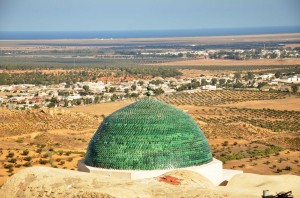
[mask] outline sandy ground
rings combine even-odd
[[[234,104],[220,105],[219,106],[231,107],[244,108],[250,108],[257,109],[268,108],[278,110],[287,110],[300,111],[300,97],[292,96],[293,97],[288,97],[284,99],[270,100],[266,100],[250,101],[235,103]]]
[[[171,62],[161,63],[155,65],[159,66],[238,66],[245,65],[243,66],[258,65],[300,65],[300,59],[298,58],[290,58],[286,59],[263,59],[243,60],[222,60],[204,59],[190,60],[186,60]]]
[[[238,170],[242,170],[246,173],[252,173],[264,175],[273,175],[277,173],[277,169],[281,169],[279,170],[283,171],[279,174],[287,174],[298,175],[300,174],[299,163],[297,161],[299,158],[300,151],[284,151],[279,153],[280,157],[279,157],[275,155],[271,155],[268,157],[262,156],[264,157],[258,157],[258,159],[244,158],[245,159],[235,160],[231,160],[225,163],[223,168],[230,169]],[[291,167],[291,170],[285,170],[286,167]]]
[[[0,97],[1,97],[9,95],[19,95],[19,93],[3,92],[0,91]],[[1,72],[0,71],[0,73],[1,73]]]

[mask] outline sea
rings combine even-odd
[[[150,38],[173,37],[186,37],[209,36],[218,36],[241,35],[271,34],[290,33],[300,33],[300,26],[286,26],[284,27],[272,27],[238,28],[225,28],[203,29],[176,30],[137,30],[115,31],[0,31],[0,40],[40,40],[63,39],[107,39],[130,38]]]

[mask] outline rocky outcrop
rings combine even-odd
[[[190,171],[173,171],[156,178],[132,181],[130,180],[123,180],[109,177],[74,171],[41,167],[32,167],[23,170],[13,176],[4,184],[0,190],[1,197],[5,198],[18,197],[91,197],[99,198],[106,197],[205,197],[209,198],[224,197],[250,197],[260,197],[262,193],[261,189],[268,188],[272,193],[273,182],[277,183],[274,190],[280,190],[277,185],[280,180],[283,183],[287,184],[287,188],[282,188],[282,190],[292,190],[295,195],[299,195],[296,187],[300,177],[294,176],[288,176],[286,177],[278,176],[274,181],[271,177],[267,179],[268,183],[263,183],[265,180],[258,180],[255,175],[243,174],[236,176],[229,182],[228,186],[221,186],[215,187],[206,179],[197,173]],[[288,186],[290,181],[296,184]],[[251,183],[252,179],[254,183]]]

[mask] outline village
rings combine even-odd
[[[164,94],[173,94],[179,92],[212,91],[235,90],[268,91],[291,92],[296,93],[299,91],[300,75],[291,73],[286,74],[278,72],[274,73],[256,74],[249,72],[247,73],[236,73],[211,76],[206,76],[202,75],[195,78],[165,78],[157,77],[150,80],[136,80],[120,82],[77,82],[73,84],[61,83],[60,84],[48,85],[21,84],[15,85],[0,85],[0,105],[9,109],[19,109],[21,110],[33,108],[47,108],[64,107],[66,108],[74,106],[115,101],[117,100],[134,99],[145,97],[148,85],[152,96]]]

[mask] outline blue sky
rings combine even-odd
[[[81,31],[104,30],[144,30],[185,29],[219,28],[246,27],[285,26],[300,26],[300,0],[0,0],[0,31]]]

